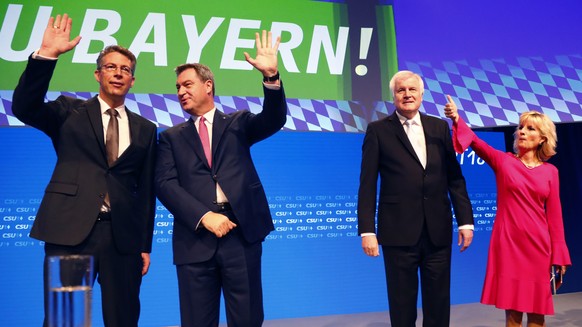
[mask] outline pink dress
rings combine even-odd
[[[565,241],[561,207],[559,195],[559,181],[557,168],[548,162],[534,168],[528,168],[515,155],[496,150],[478,138],[461,118],[458,123],[453,126],[453,141],[456,152],[461,153],[470,146],[495,172],[497,187],[497,211],[490,242],[486,273],[481,300],[483,304],[494,305],[500,309],[547,315],[554,315],[554,310],[550,286],[550,265],[571,265],[570,257]]]

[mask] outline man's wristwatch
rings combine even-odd
[[[264,82],[274,82],[278,80],[279,80],[280,76],[278,70],[277,72],[274,76],[268,77],[264,76],[263,81]]]

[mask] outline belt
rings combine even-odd
[[[232,208],[230,204],[231,203],[225,202],[221,203],[215,203],[216,207],[216,211],[215,212],[219,213],[221,212],[232,211]]]
[[[106,212],[100,211],[97,218],[97,221],[111,221],[111,212]]]

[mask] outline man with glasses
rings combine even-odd
[[[32,54],[14,92],[12,110],[15,116],[23,122],[42,131],[51,138],[57,157],[57,162],[36,216],[30,235],[45,242],[45,263],[48,256],[81,254],[94,256],[95,275],[101,286],[104,326],[137,326],[140,312],[139,292],[142,279],[149,269],[155,210],[155,199],[153,189],[153,175],[157,129],[153,123],[130,111],[124,105],[126,96],[135,81],[136,57],[128,50],[117,45],[106,47],[99,55],[94,76],[99,84],[99,95],[87,100],[61,96],[54,101],[44,101],[58,57],[74,48],[82,37],[70,38],[72,20],[65,14],[50,18],[39,50]],[[45,264],[44,280],[45,286],[45,325],[47,325],[47,273]]]

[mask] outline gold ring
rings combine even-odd
[[[52,27],[56,29],[60,27],[56,25],[54,25],[54,26]]]

